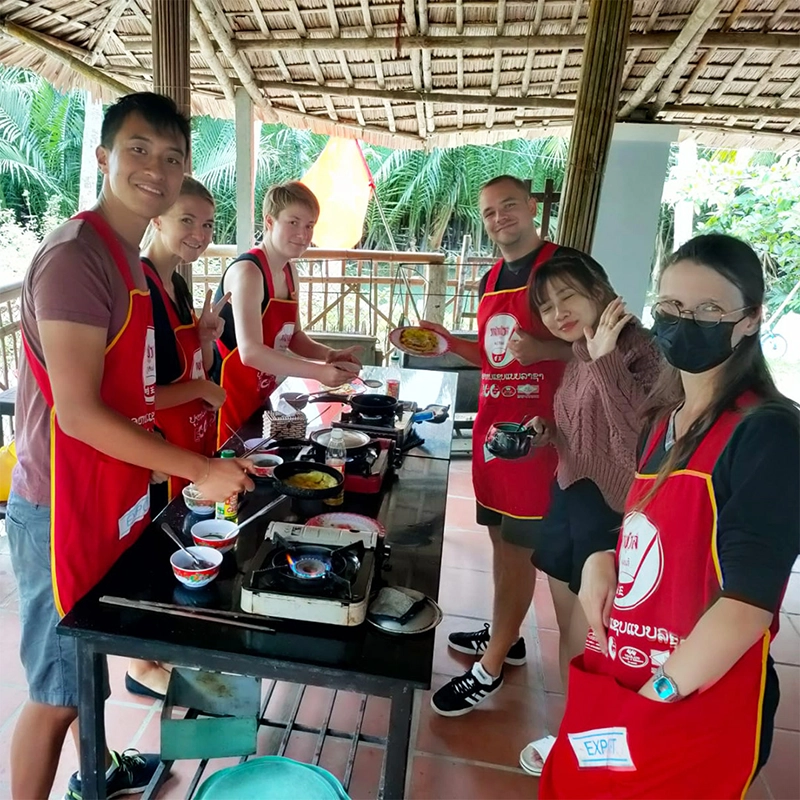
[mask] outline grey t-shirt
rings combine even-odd
[[[20,313],[22,331],[30,348],[39,360],[43,360],[38,321],[65,321],[105,328],[109,344],[124,325],[128,312],[129,292],[114,260],[92,225],[82,220],[69,220],[46,237],[34,257],[23,282]],[[17,463],[12,476],[12,491],[33,504],[50,505],[50,410],[30,368],[27,357],[24,353],[20,361],[15,416]],[[131,268],[132,279],[137,288],[147,291],[147,284],[140,264],[138,249],[120,241]]]

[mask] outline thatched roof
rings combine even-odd
[[[193,0],[191,75],[194,113],[232,116],[232,90],[243,84],[262,99],[256,112],[262,119],[397,147],[443,146],[490,142],[515,136],[540,136],[568,130],[577,90],[589,3],[582,0]],[[636,0],[620,107],[620,118],[671,124],[695,131],[706,144],[794,150],[800,140],[800,0]],[[153,71],[150,0],[0,0],[0,28],[19,36],[19,27],[46,36],[52,53],[10,37],[0,37],[0,62],[32,68],[60,87],[83,86],[110,98],[114,91],[64,65],[59,50],[94,67],[104,75],[134,89],[150,87]]]

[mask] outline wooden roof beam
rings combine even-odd
[[[109,11],[107,16],[93,35],[89,42],[87,47],[92,53],[90,63],[94,65],[102,56],[106,45],[110,37],[129,4],[129,0],[115,0]]]
[[[624,119],[649,98],[656,86],[669,68],[691,43],[697,32],[707,21],[709,16],[715,16],[719,7],[719,0],[699,0],[691,16],[674,40],[660,57],[640,83],[620,112],[619,116]]]
[[[191,31],[199,45],[201,53],[217,81],[227,101],[231,103],[235,103],[235,89],[232,82],[217,56],[217,50],[195,5],[191,2],[190,12]]]

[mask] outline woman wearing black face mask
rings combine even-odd
[[[567,706],[558,738],[546,762],[539,797],[663,798],[668,797],[741,798],[768,757],[779,690],[768,647],[778,628],[778,612],[800,541],[800,427],[797,407],[777,392],[762,353],[758,336],[764,292],[761,264],[749,245],[726,235],[699,236],[678,249],[662,272],[654,314],[656,338],[673,368],[653,393],[637,474],[629,495],[617,551],[592,555],[584,566],[580,598],[592,629],[583,654],[571,663]]]

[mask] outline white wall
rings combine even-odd
[[[615,289],[625,300],[630,310],[641,316],[650,279],[650,270],[654,254],[660,206],[666,176],[671,142],[678,140],[679,127],[618,122],[615,127],[602,188],[592,255],[606,270]]]

